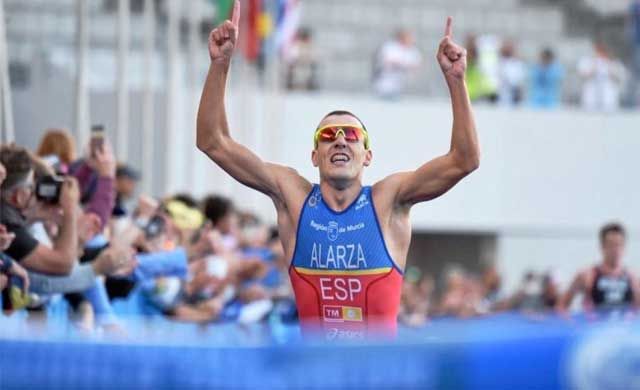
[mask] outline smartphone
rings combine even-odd
[[[150,220],[144,229],[145,237],[148,239],[153,239],[161,235],[165,230],[165,221],[163,217],[159,215],[154,215]]]
[[[104,143],[105,134],[104,125],[100,124],[96,124],[91,127],[90,149],[91,155],[93,158],[98,150],[102,151]]]

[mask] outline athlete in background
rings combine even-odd
[[[236,0],[231,18],[212,31],[209,38],[210,66],[201,99],[197,120],[197,147],[236,180],[269,196],[277,209],[277,221],[286,256],[292,259],[290,272],[302,327],[306,331],[318,330],[328,338],[349,339],[365,338],[372,333],[394,334],[400,298],[402,276],[411,237],[410,210],[414,204],[430,200],[443,194],[479,166],[479,149],[473,116],[464,78],[466,67],[466,50],[452,41],[452,19],[447,19],[445,33],[437,52],[437,58],[449,89],[453,110],[453,124],[451,144],[449,151],[414,170],[391,175],[369,187],[362,184],[363,171],[372,161],[369,136],[363,123],[354,115],[346,111],[333,112],[324,117],[315,130],[311,162],[319,169],[320,183],[313,185],[291,168],[266,162],[231,137],[224,107],[225,89],[231,59],[237,40],[241,4]]]
[[[578,273],[573,280],[569,289],[559,302],[558,308],[560,312],[566,312],[576,294],[583,293],[583,309],[588,312],[594,311],[607,312],[614,310],[636,308],[640,307],[640,285],[636,276],[624,266],[623,261],[626,233],[622,225],[613,222],[602,227],[600,231],[600,241],[602,253],[602,259],[601,263]]]

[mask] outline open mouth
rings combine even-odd
[[[343,153],[336,153],[332,155],[330,161],[332,162],[330,163],[335,163],[339,164],[346,163],[350,161],[350,157],[347,154]]]

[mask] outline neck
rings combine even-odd
[[[621,269],[622,265],[620,261],[618,261],[611,259],[606,259],[606,257],[603,261],[603,266],[606,270],[611,271],[613,272],[618,270]]]
[[[320,182],[320,187],[323,199],[331,209],[338,211],[342,211],[348,207],[356,198],[359,194],[362,188],[362,185],[360,181],[355,181],[335,183],[332,181],[325,180]]]

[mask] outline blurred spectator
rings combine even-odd
[[[234,250],[239,246],[238,235],[238,218],[237,213],[231,200],[226,197],[218,195],[212,195],[206,197],[203,201],[203,212],[205,216],[210,222],[213,228],[221,233],[224,245],[227,250]]]
[[[81,191],[81,202],[86,211],[92,212],[99,216],[101,223],[101,227],[105,226],[111,217],[115,202],[115,194],[114,183],[116,171],[116,165],[115,158],[110,143],[105,139],[101,148],[91,151],[89,144],[87,148],[88,154],[85,158],[76,161],[70,166],[69,173],[75,177],[79,183]]]
[[[284,59],[286,64],[286,87],[290,90],[314,90],[318,89],[318,57],[313,44],[312,33],[310,29],[306,28],[300,28],[297,33],[287,53],[287,57]]]
[[[578,273],[573,280],[569,289],[558,303],[558,308],[562,313],[568,309],[575,295],[579,293],[583,293],[583,307],[586,312],[595,310],[606,311],[622,309],[633,307],[637,309],[640,305],[640,287],[637,277],[624,266],[623,259],[626,240],[626,231],[622,225],[613,222],[602,227],[600,231],[600,241],[602,253],[602,259],[600,264]]]
[[[564,77],[564,71],[562,65],[556,61],[555,56],[551,48],[546,48],[541,51],[538,63],[532,66],[529,95],[529,100],[532,106],[540,108],[556,108],[560,103],[561,84]]]
[[[551,310],[556,307],[561,297],[559,283],[557,276],[554,272],[550,271],[542,275],[542,302],[544,306],[545,310]]]
[[[500,51],[500,55],[498,63],[498,80],[499,84],[498,93],[498,100],[501,105],[506,106],[511,106],[519,104],[523,99],[524,89],[524,85],[526,78],[526,68],[524,62],[517,57],[515,45],[512,41],[506,40],[502,45]]]
[[[484,313],[490,312],[494,307],[501,297],[501,278],[495,264],[491,264],[484,267],[481,275],[480,284],[482,299],[479,303],[478,310]]]
[[[407,268],[403,283],[399,316],[399,321],[408,326],[416,327],[424,325],[427,321],[431,303],[432,296],[434,289],[434,282],[431,277],[422,273],[418,268],[412,266]]]
[[[496,90],[490,78],[486,73],[480,63],[480,54],[478,48],[477,41],[475,36],[469,36],[466,43],[467,55],[467,68],[465,76],[470,99],[473,101],[486,100],[493,102],[497,100]]]
[[[478,314],[478,308],[481,298],[478,287],[470,277],[461,269],[453,267],[446,273],[446,287],[437,310],[437,314],[441,315],[467,318]]]
[[[71,135],[68,131],[60,129],[48,129],[42,138],[37,149],[36,155],[44,159],[56,171],[64,174],[68,173],[68,169],[71,163],[76,160],[75,142]]]
[[[499,305],[499,309],[517,310],[529,313],[537,313],[553,311],[559,301],[560,295],[557,279],[551,271],[541,275],[536,274],[529,270],[524,276],[520,286],[514,295],[504,302]]]
[[[613,111],[618,109],[620,105],[620,97],[621,87],[625,74],[625,70],[621,62],[611,57],[607,48],[603,43],[598,42],[594,44],[594,52],[592,56],[582,58],[578,63],[578,70],[583,82],[581,102],[584,109],[594,111]]]
[[[55,204],[44,204],[36,200],[34,193],[36,188],[34,181],[34,167],[29,153],[23,148],[16,146],[3,146],[0,151],[0,161],[5,167],[7,171],[7,176],[0,187],[1,191],[0,223],[4,224],[9,231],[15,234],[14,240],[6,251],[7,254],[29,269],[52,274],[68,274],[71,270],[77,254],[77,237],[76,218],[79,200],[79,192],[77,182],[73,179],[67,178],[59,188],[59,201]],[[32,215],[48,215],[53,220],[60,219],[59,230],[51,248],[38,242],[28,229],[28,224],[25,213]]]
[[[7,231],[4,225],[0,224],[0,291],[4,290],[7,286],[13,287],[9,283],[14,279],[9,279],[15,276],[20,284],[16,286],[21,293],[25,296],[29,293],[30,281],[27,271],[4,252],[11,244],[15,236]]]
[[[121,217],[129,214],[125,204],[127,200],[131,199],[135,193],[138,180],[139,182],[140,176],[138,172],[128,165],[122,164],[117,167],[116,172],[116,184],[115,182],[116,196],[115,205],[113,211],[113,217]]]
[[[630,87],[632,101],[636,106],[640,106],[640,0],[635,0],[631,2],[629,14],[630,35],[630,39],[632,50],[632,77]]]
[[[39,158],[40,157],[52,167],[56,172],[67,173],[70,165],[76,158],[76,152],[75,143],[72,136],[68,131],[60,129],[48,129],[40,141],[36,154]]]
[[[412,71],[416,70],[421,63],[422,57],[415,44],[415,40],[413,34],[409,31],[405,29],[400,29],[396,33],[394,38],[383,44],[376,54],[374,66],[374,88],[377,94],[382,97],[388,99],[394,99],[399,97],[405,90],[407,79]]]

